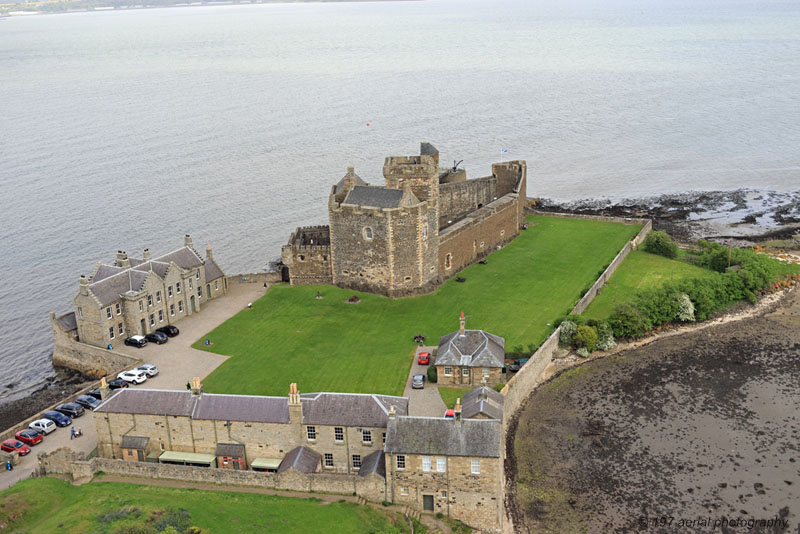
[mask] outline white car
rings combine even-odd
[[[44,435],[48,434],[56,430],[57,428],[56,424],[52,421],[47,419],[38,419],[29,424],[29,428],[38,432]]]
[[[159,370],[155,365],[149,364],[143,364],[132,370],[135,371],[139,371],[144,373],[149,379],[159,374]]]
[[[119,373],[117,378],[121,379],[127,382],[137,384],[141,384],[147,380],[147,376],[144,372],[136,370],[130,370]]]

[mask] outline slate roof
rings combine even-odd
[[[224,276],[223,272],[217,264],[212,258],[208,258],[205,262],[204,266],[205,272],[205,277],[206,283],[220,278]]]
[[[131,291],[137,292],[141,290],[144,281],[148,273],[131,269],[127,269],[104,279],[98,282],[90,283],[89,288],[102,305],[106,306],[118,300],[121,294]]]
[[[335,192],[339,192],[343,189],[346,178],[353,177],[356,179],[356,186],[367,186],[368,184],[361,179],[355,172],[347,172],[343,178],[336,184]]]
[[[153,271],[163,280],[169,267],[169,263],[162,262],[158,261],[149,261],[137,264],[133,269],[137,271],[144,272]]]
[[[362,458],[362,462],[358,474],[360,476],[367,476],[370,474],[375,473],[384,478],[385,478],[385,467],[384,452],[381,450],[377,450]]]
[[[460,335],[460,331],[453,332],[442,337],[439,343],[435,365],[445,365],[479,367],[503,367],[505,356],[505,339],[481,330],[465,330],[464,335]]]
[[[157,258],[154,261],[169,263],[174,261],[177,265],[184,269],[188,269],[202,265],[203,261],[192,248],[185,246],[177,250]]]
[[[121,448],[126,449],[131,449],[146,450],[150,437],[134,436],[123,436],[121,444]]]
[[[395,417],[388,422],[386,443],[384,449],[386,453],[499,458],[501,451],[501,424],[495,420],[473,419],[462,419],[460,424],[451,419],[422,417]]]
[[[231,458],[244,458],[245,448],[243,444],[237,443],[217,443],[215,453],[216,456],[223,456]]]
[[[394,405],[397,415],[404,415],[408,413],[408,399],[403,397],[397,397],[367,394],[329,393],[301,394],[301,399],[303,410],[303,424],[318,425],[327,425],[363,427],[385,427],[388,420],[389,407]]]
[[[435,155],[439,153],[438,149],[435,148],[431,143],[427,142],[421,142],[420,155]]]
[[[462,418],[467,419],[482,415],[492,419],[502,420],[503,412],[504,398],[502,394],[489,387],[478,387],[464,394],[462,398]]]
[[[97,269],[91,277],[91,282],[98,282],[115,274],[122,272],[123,268],[112,265],[100,264]]]
[[[137,389],[124,388],[101,404],[95,411],[102,413],[123,413],[157,415],[191,416],[197,397],[193,397],[190,391]]]
[[[403,191],[398,189],[390,189],[385,187],[373,186],[355,186],[348,194],[343,204],[350,204],[370,207],[387,208],[396,208],[400,206],[400,202],[403,196]]]
[[[228,421],[238,421],[272,423],[290,423],[287,397],[275,397],[236,395],[212,394],[204,393],[197,401],[192,414],[193,419]]]
[[[68,313],[56,318],[56,322],[58,323],[61,328],[68,332],[77,329],[76,317],[74,312],[70,312]]]
[[[292,468],[304,473],[311,473],[315,472],[320,464],[321,455],[304,446],[300,446],[287,453],[278,468],[276,473],[281,473]]]

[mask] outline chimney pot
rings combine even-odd
[[[460,425],[462,421],[461,416],[462,409],[461,408],[460,398],[457,398],[456,404],[454,410],[454,421],[455,423]]]
[[[389,418],[394,419],[396,415],[396,410],[394,405],[391,405],[389,411]]]

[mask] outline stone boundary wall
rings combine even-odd
[[[361,476],[352,474],[330,473],[323,472],[306,474],[291,470],[279,474],[253,471],[195,467],[111,459],[97,457],[85,461],[83,455],[63,447],[47,455],[39,455],[39,462],[42,472],[48,474],[65,474],[71,476],[73,481],[90,479],[96,472],[125,476],[216,484],[228,486],[246,486],[288,491],[333,493],[350,495],[355,494],[373,502],[380,502],[386,499],[386,486],[384,478],[376,474]]]
[[[279,283],[282,281],[280,271],[272,271],[274,272],[252,273],[238,274],[226,276],[226,282],[229,287],[234,285],[247,284]]]

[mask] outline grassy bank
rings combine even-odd
[[[426,334],[429,343],[436,343],[440,336],[457,329],[460,311],[466,312],[468,328],[480,328],[506,338],[507,348],[540,344],[553,328],[547,324],[566,314],[626,242],[639,231],[640,226],[548,217],[528,217],[531,226],[505,248],[492,254],[485,265],[476,264],[463,270],[464,284],[451,279],[432,294],[398,300],[326,286],[274,286],[265,296],[202,338],[209,338],[213,344],[208,347],[197,341],[195,348],[232,356],[206,379],[203,387],[210,392],[270,395],[284,395],[290,382],[298,382],[302,391],[367,392],[402,395],[414,351],[413,335]],[[354,292],[362,299],[358,305],[345,302]]]
[[[337,533],[362,534],[388,532],[405,532],[405,524],[399,520],[397,531],[391,526],[387,515],[367,507],[345,502],[322,504],[316,499],[301,499],[257,494],[170,488],[108,482],[95,482],[76,487],[57,478],[26,479],[0,494],[0,524],[10,532],[37,532],[78,534],[137,532],[142,534],[160,532],[165,523],[180,524],[179,532],[185,532],[189,526],[198,526],[205,532],[235,533],[274,532],[303,534],[330,531],[333,524]]]

